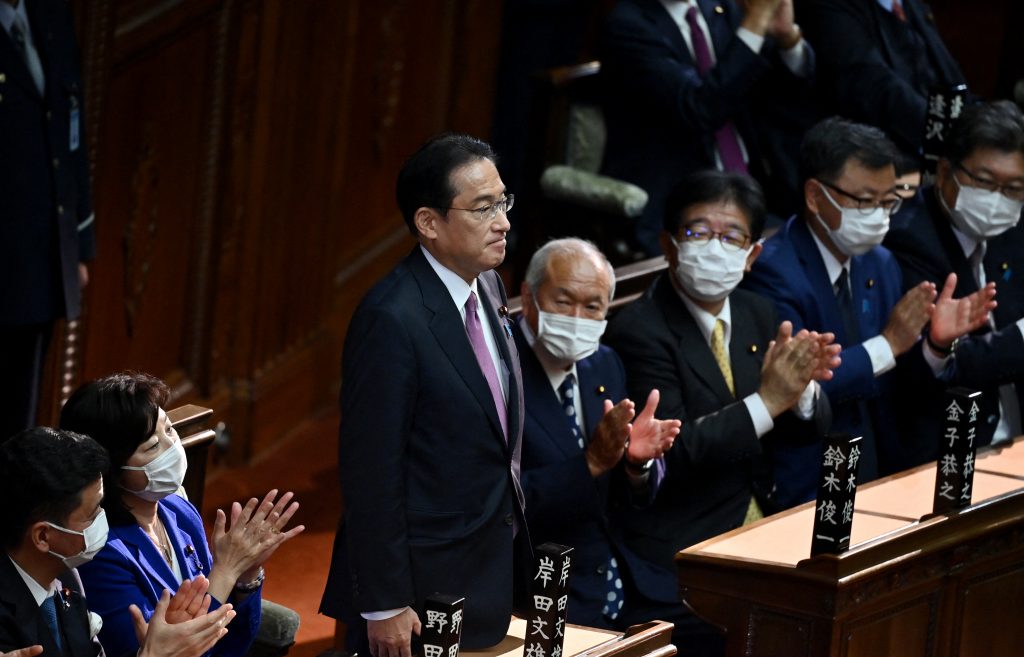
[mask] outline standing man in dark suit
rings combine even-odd
[[[68,2],[61,0],[0,0],[0,121],[0,334],[0,399],[5,400],[0,411],[0,441],[35,424],[41,368],[56,318],[75,319],[80,312],[80,289],[89,280],[85,263],[94,258],[95,246],[79,61]]]
[[[629,393],[636,397],[656,388],[660,391],[659,417],[681,419],[682,431],[665,457],[667,475],[652,505],[621,517],[627,545],[670,579],[675,576],[673,558],[677,551],[750,522],[775,509],[766,454],[783,440],[816,441],[828,428],[830,417],[826,397],[815,394],[811,380],[828,378],[838,363],[839,346],[832,344],[832,336],[801,331],[793,335],[789,322],[778,324],[770,301],[735,287],[762,250],[758,241],[765,222],[764,199],[756,182],[743,174],[709,171],[689,175],[667,201],[662,242],[669,268],[639,300],[619,312],[611,321],[606,340],[624,360]],[[721,655],[723,639],[713,628],[691,617],[673,619],[686,641],[688,655]]]
[[[531,535],[537,543],[552,542],[574,547],[567,618],[571,623],[622,630],[653,618],[642,613],[652,602],[679,606],[676,583],[635,556],[624,544],[613,516],[650,503],[665,471],[661,456],[679,432],[680,420],[655,420],[658,392],[652,391],[643,410],[637,415],[634,403],[627,398],[624,367],[615,352],[599,343],[615,284],[614,271],[605,256],[592,244],[574,237],[549,241],[532,256],[521,291],[524,309],[515,336],[522,362],[526,416],[524,424],[523,477]]]
[[[793,19],[792,0],[750,0],[741,4],[732,0],[620,0],[607,19],[600,52],[605,90],[604,104],[608,135],[603,172],[639,185],[648,192],[650,198],[636,230],[639,244],[652,255],[660,253],[659,237],[666,196],[686,173],[709,168],[752,173],[768,192],[770,209],[783,216],[794,210],[799,199],[796,164],[790,156],[813,117],[808,98],[814,73],[814,55]]]
[[[835,333],[843,346],[842,361],[833,378],[820,384],[830,400],[834,416],[833,430],[863,437],[858,479],[862,483],[909,466],[899,443],[894,408],[895,379],[891,372],[896,367],[912,382],[945,375],[949,360],[942,352],[974,322],[983,321],[986,308],[970,317],[972,298],[963,304],[951,298],[955,282],[946,281],[936,305],[936,284],[924,280],[904,294],[899,267],[891,253],[880,244],[889,228],[889,217],[901,204],[894,191],[896,148],[878,128],[838,119],[827,119],[808,132],[800,152],[805,178],[805,211],[793,217],[768,241],[743,286],[774,301],[778,314],[796,327]],[[788,507],[814,498],[820,454],[816,447],[787,446],[774,452],[774,469],[779,503]],[[926,324],[928,343],[937,347],[925,349],[920,338]]]
[[[917,285],[921,280],[935,280],[956,273],[956,294],[965,296],[984,290],[998,290],[998,303],[989,320],[969,337],[949,346],[956,365],[952,383],[983,391],[983,411],[976,445],[1002,442],[1022,434],[1021,413],[1024,402],[1024,226],[1019,223],[1024,202],[1024,115],[1011,101],[1001,101],[968,107],[947,136],[945,157],[939,161],[935,185],[924,189],[920,200],[898,214],[885,241],[901,265],[905,287]],[[901,435],[915,442],[907,447],[916,463],[936,458],[938,446],[936,438],[941,432],[938,412],[913,414]],[[942,386],[916,386],[903,389],[909,398],[903,406],[936,410],[942,402]]]
[[[924,0],[805,0],[797,3],[798,16],[819,57],[819,71],[817,86],[826,115],[838,115],[883,129],[907,155],[919,156],[925,129],[929,86],[936,85],[948,87],[966,83],[957,63],[945,46],[938,32],[931,9]]]
[[[107,535],[106,516],[100,504],[103,496],[102,474],[110,465],[105,450],[91,438],[75,433],[37,427],[17,434],[0,447],[0,539],[4,548],[0,558],[0,652],[29,648],[27,657],[103,657],[104,651],[95,637],[99,629],[99,617],[87,610],[85,597],[76,567],[89,561],[104,545]],[[209,582],[184,580],[180,592],[171,599],[167,590],[148,626],[137,607],[132,605],[136,635],[141,637],[139,657],[198,657],[209,649],[228,631],[224,626],[235,616],[229,604],[207,615],[208,596],[203,600]]]
[[[409,657],[411,634],[419,632],[423,600],[435,592],[464,596],[463,646],[476,649],[498,643],[507,633],[513,602],[513,539],[527,540],[519,475],[523,410],[522,379],[503,288],[494,268],[503,262],[513,196],[507,193],[495,165],[495,155],[487,144],[468,136],[445,135],[428,142],[407,161],[397,179],[397,198],[404,220],[420,244],[364,297],[349,326],[343,357],[339,465],[344,508],[321,612],[349,623],[350,646],[378,657]]]

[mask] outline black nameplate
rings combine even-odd
[[[464,598],[440,594],[435,594],[425,599],[424,612],[420,637],[423,645],[424,657],[458,657],[460,647],[464,602]]]
[[[823,443],[817,496],[811,555],[826,554],[839,554],[849,548],[856,492],[862,438],[843,433],[827,434]]]
[[[942,411],[942,424],[943,432],[940,438],[939,455],[936,467],[936,481],[933,502],[933,513],[942,513],[967,507],[971,502],[976,448],[975,443],[982,392],[958,387],[948,389]]]
[[[525,657],[562,657],[567,613],[568,593],[568,583],[571,566],[573,548],[551,543],[544,543],[535,549],[535,562],[531,587],[531,608],[527,621],[525,641]]]
[[[946,151],[945,140],[953,124],[959,117],[965,106],[967,95],[967,87],[963,84],[949,87],[932,86],[929,93],[923,143],[923,167],[924,171],[931,174],[935,173],[938,159],[944,156]]]

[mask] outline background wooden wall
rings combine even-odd
[[[430,135],[449,128],[487,136],[491,120],[501,6],[490,0],[78,0],[74,3],[86,70],[99,254],[86,295],[86,313],[55,346],[47,399],[50,413],[78,382],[127,368],[151,372],[172,384],[176,400],[211,404],[230,430],[229,459],[237,463],[260,451],[304,418],[336,401],[341,345],[349,316],[366,289],[414,245],[393,203],[394,177],[404,158]]]
[[[230,431],[229,462],[240,462],[265,449],[303,419],[336,401],[342,340],[349,317],[365,290],[414,245],[393,204],[393,184],[399,165],[425,138],[446,129],[490,137],[505,5],[500,0],[73,0],[87,81],[88,135],[93,157],[99,253],[86,294],[86,314],[55,339],[44,395],[43,421],[55,421],[61,399],[80,381],[128,368],[151,372],[172,383],[175,399],[213,406]],[[984,95],[1008,96],[1014,81],[1024,76],[1023,4],[1015,0],[932,0],[938,24],[975,90]],[[519,36],[506,34],[505,58],[526,57],[540,27],[569,10],[599,16],[611,0],[506,0],[530,21]],[[502,79],[500,89],[511,107],[522,93],[522,80]]]

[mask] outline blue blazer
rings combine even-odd
[[[763,251],[741,285],[774,301],[780,320],[791,320],[794,332],[803,329],[835,333],[837,341],[843,346],[840,367],[835,370],[833,379],[821,385],[831,404],[833,415],[832,431],[862,435],[865,422],[870,422],[875,444],[864,441],[858,481],[864,483],[884,473],[902,469],[903,462],[895,429],[894,411],[889,398],[893,382],[892,372],[875,378],[867,351],[846,334],[839,307],[825,266],[806,221],[801,217],[793,217],[773,236],[765,242]],[[851,290],[861,342],[880,334],[887,322],[891,310],[903,294],[899,266],[890,252],[883,247],[876,247],[864,255],[852,257]],[[815,498],[820,457],[819,445],[779,449],[775,456],[774,467],[779,503],[790,506]],[[898,360],[898,367],[911,368],[921,376],[932,377],[917,346]],[[861,418],[865,408],[868,418]]]
[[[86,220],[92,215],[82,80],[72,18],[65,0],[29,0],[25,6],[47,83],[41,96],[24,62],[6,31],[0,28],[0,80],[7,80],[0,84],[0,281],[0,325],[44,323],[62,317],[74,319],[80,312],[79,262],[92,260],[95,254],[94,226]],[[73,149],[70,140],[77,113],[78,147]]]
[[[331,568],[321,604],[321,613],[350,622],[350,639],[365,642],[358,614],[410,606],[422,613],[425,598],[437,592],[465,597],[463,646],[474,649],[494,645],[506,635],[513,604],[513,557],[516,543],[529,546],[519,477],[523,407],[519,356],[505,319],[496,310],[508,303],[499,276],[490,270],[477,278],[481,306],[501,357],[501,373],[507,381],[508,437],[503,434],[493,398],[473,352],[459,309],[418,246],[366,295],[353,316],[345,342],[342,366],[341,421],[339,432],[339,472],[345,512],[335,542]]]
[[[103,618],[103,627],[99,636],[107,654],[112,657],[134,654],[138,647],[128,606],[135,603],[149,620],[163,590],[176,591],[180,585],[156,546],[137,524],[110,526],[107,543],[93,560],[79,568],[88,598],[89,609]],[[184,579],[191,579],[200,574],[209,576],[213,561],[201,518],[193,505],[177,495],[171,495],[159,502],[158,513],[165,526]],[[260,624],[261,604],[261,588],[239,603],[229,599],[238,615],[230,622],[229,633],[207,654],[221,657],[243,657],[254,637]],[[214,610],[224,602],[214,599],[209,609]]]
[[[584,453],[571,433],[561,403],[537,357],[517,326],[515,336],[521,359],[526,410],[523,442],[523,485],[527,501],[526,509],[532,537],[538,545],[548,541],[574,547],[574,560],[570,584],[569,623],[600,627],[610,625],[602,613],[607,593],[606,565],[614,554],[623,578],[633,582],[634,588],[624,583],[625,591],[638,590],[648,598],[665,603],[678,603],[674,577],[652,568],[624,546],[614,515],[631,512],[633,502],[643,505],[650,502],[654,491],[644,500],[631,499],[624,473],[618,467],[595,479],[589,472]],[[591,434],[602,418],[604,399],[618,402],[627,397],[624,367],[617,354],[605,345],[598,352],[576,363],[585,425],[582,429]]]
[[[715,131],[731,120],[746,146],[751,173],[762,182],[773,210],[784,215],[796,210],[800,183],[794,156],[804,132],[815,120],[811,94],[814,54],[808,46],[812,76],[795,77],[784,64],[771,37],[757,54],[735,35],[744,15],[733,0],[696,0],[710,32],[716,63],[706,77],[701,77],[678,26],[659,0],[620,0],[609,14],[601,39],[602,80],[608,135],[603,172],[634,183],[647,190],[650,198],[638,225],[642,244],[651,254],[661,254],[657,241],[666,196],[686,172],[715,167]]]

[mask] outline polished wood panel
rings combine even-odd
[[[193,402],[212,407],[226,424],[228,461],[241,462],[268,448],[307,416],[336,401],[341,348],[348,319],[367,288],[414,246],[393,201],[395,176],[404,159],[429,136],[451,129],[487,137],[491,123],[501,5],[485,0],[307,0],[75,0],[88,91],[87,118],[92,151],[99,255],[93,267],[83,319],[56,335],[46,389],[44,421],[54,421],[60,403],[78,382],[124,369],[144,370],[168,380],[174,404]]]

